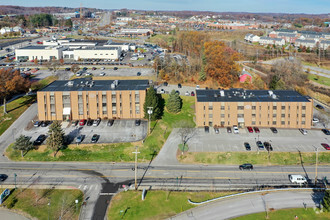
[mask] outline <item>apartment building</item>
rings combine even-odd
[[[292,128],[311,128],[313,112],[313,100],[309,97],[300,95],[300,94],[294,91],[286,90],[276,90],[272,91],[264,90],[253,90],[231,89],[229,90],[196,90],[196,122],[197,126],[217,126],[224,127],[236,125],[240,127],[252,126],[265,127]]]
[[[124,119],[137,118],[144,118],[143,104],[145,103],[146,90],[149,86],[149,80],[92,80],[84,78],[86,79],[64,80],[59,80],[55,81],[40,91],[37,92],[38,110],[38,114],[39,120],[71,120],[104,118],[120,118]]]

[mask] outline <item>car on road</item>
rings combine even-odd
[[[237,125],[235,125],[234,124],[233,129],[234,134],[239,134],[239,131]]]
[[[324,110],[324,107],[322,105],[318,104],[315,106],[315,107],[321,110]]]
[[[264,147],[261,141],[257,141],[256,144],[258,148],[258,149],[263,150],[264,148]]]
[[[92,126],[94,121],[95,120],[89,119],[87,121],[87,126]]]
[[[269,142],[265,142],[263,143],[266,150],[269,151],[273,151],[273,148]]]
[[[275,127],[271,127],[270,130],[274,133],[278,133],[277,129]]]
[[[6,174],[0,174],[0,181],[5,181],[8,177]]]
[[[32,143],[35,145],[41,145],[46,138],[46,135],[42,134],[38,136],[37,139]]]
[[[105,72],[101,72],[100,75],[101,76],[105,76]]]
[[[117,70],[118,70],[118,67],[115,67],[112,69]]]
[[[76,139],[76,143],[81,143],[83,140],[83,135],[79,135]]]
[[[247,151],[250,151],[251,149],[251,147],[249,143],[248,142],[244,142],[244,146]]]
[[[325,143],[321,143],[321,144],[326,150],[330,150],[330,146],[329,145]]]
[[[178,87],[178,88],[182,88],[182,86],[179,82]]]
[[[99,135],[95,134],[94,134],[91,139],[92,144],[93,143],[96,143],[98,141],[99,137]]]
[[[218,134],[219,134],[219,128],[218,127],[214,127],[215,133]]]
[[[109,119],[107,123],[107,126],[111,127],[114,123],[114,119]]]
[[[322,132],[327,135],[330,135],[330,131],[327,129],[322,129]]]
[[[86,124],[86,120],[85,119],[81,119],[79,122],[79,126],[84,126]]]
[[[314,123],[318,123],[319,121],[319,119],[317,118],[313,118],[312,121]]]
[[[99,125],[101,121],[100,117],[99,119],[98,117],[95,121],[94,119],[93,126],[95,127]]]
[[[239,166],[239,169],[242,170],[253,170],[253,165],[248,163],[244,164],[243,164]]]
[[[140,126],[141,122],[141,120],[140,119],[136,119],[135,122],[135,126]]]
[[[34,127],[39,127],[41,125],[41,121],[35,121],[34,123]]]
[[[253,133],[253,131],[252,127],[249,127],[248,125],[247,129],[249,133]]]
[[[253,127],[253,128],[255,132],[256,133],[260,133],[260,131],[258,127]]]
[[[102,67],[99,69],[104,70],[105,70],[105,67]]]
[[[300,128],[299,130],[303,135],[307,135],[307,130],[305,129]]]
[[[302,184],[308,183],[307,182],[306,178],[301,175],[289,175],[289,179],[291,183]]]
[[[137,72],[137,76],[141,76],[141,72]]]
[[[232,133],[231,127],[227,127],[227,133]]]
[[[209,126],[204,126],[204,129],[205,133],[209,133]]]

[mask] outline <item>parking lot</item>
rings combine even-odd
[[[141,140],[145,138],[147,133],[147,121],[141,120],[140,126],[135,126],[135,120],[122,120],[115,120],[113,125],[111,127],[107,126],[107,121],[103,120],[97,127],[84,125],[85,126],[74,126],[70,124],[64,129],[65,133],[68,137],[69,143],[74,144],[76,143],[76,138],[82,134],[82,144],[86,144],[91,143],[91,139],[94,134],[97,134],[99,137],[97,143],[112,143],[129,142],[133,142]],[[39,135],[43,134],[47,135],[48,131],[48,126],[46,127],[32,127],[31,129],[23,131],[23,135],[30,136],[33,142]],[[45,140],[43,144],[46,144]]]
[[[245,151],[244,142],[248,142],[251,147],[251,151],[257,151],[256,141],[268,142],[272,145],[274,152],[299,152],[297,151],[306,152],[314,152],[318,146],[318,151],[327,151],[319,144],[324,143],[329,144],[330,138],[319,130],[308,130],[308,134],[304,135],[297,129],[279,129],[277,134],[272,133],[269,128],[260,128],[260,133],[250,133],[245,129],[239,129],[239,134],[227,133],[226,128],[220,128],[219,134],[216,134],[213,128],[210,128],[209,133],[205,133],[204,128],[197,128],[194,135],[188,142],[190,152],[218,152],[241,151]]]

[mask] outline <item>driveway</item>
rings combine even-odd
[[[188,219],[199,219],[208,220],[217,219],[215,220],[224,219],[228,219],[250,214],[255,213],[264,212],[268,209],[269,210],[276,210],[288,208],[304,208],[304,204],[308,207],[318,207],[320,202],[323,197],[323,193],[314,193],[311,191],[286,191],[282,192],[274,192],[259,194],[250,194],[242,196],[233,197],[226,199],[219,200],[214,202],[205,204],[179,214],[176,216],[170,218],[173,219],[181,220]],[[294,219],[294,216],[291,217]]]
[[[9,211],[5,209],[0,209],[0,213],[1,219],[14,220],[28,220],[30,219],[23,216],[13,212]]]

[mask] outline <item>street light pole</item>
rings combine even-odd
[[[148,109],[147,114],[148,112],[149,118],[149,135],[151,132],[151,128],[150,124],[151,120],[151,115],[153,112],[153,107],[147,107]]]
[[[14,173],[14,178],[15,186],[15,190],[17,188],[16,185],[16,179],[17,175],[18,174]]]
[[[135,152],[131,152],[135,154],[135,171],[134,169],[135,173],[135,190],[137,190],[137,154],[141,152],[136,151],[138,150],[138,146],[136,146]]]
[[[316,149],[316,160],[315,173],[315,185],[317,182],[317,176],[318,162],[318,146]]]

